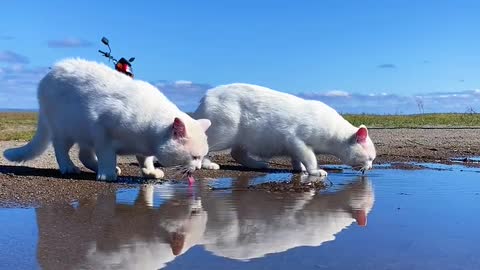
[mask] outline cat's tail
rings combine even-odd
[[[45,116],[40,110],[37,126],[37,130],[32,140],[27,144],[21,147],[16,148],[12,148],[5,150],[3,154],[6,159],[13,162],[22,162],[33,159],[43,153],[48,146],[50,141],[50,133],[49,128],[46,122]]]

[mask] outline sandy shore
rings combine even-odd
[[[84,173],[73,177],[64,177],[59,174],[52,148],[36,159],[21,165],[10,163],[0,156],[0,206],[23,205],[33,206],[46,203],[53,203],[59,200],[66,201],[78,200],[84,197],[124,187],[133,181],[137,183],[143,181],[134,157],[126,156],[119,158],[119,165],[122,170],[122,177],[118,183],[107,183],[94,181],[95,175],[85,168],[80,166]],[[370,134],[377,148],[377,155],[376,164],[406,162],[429,162],[451,164],[450,158],[461,157],[480,156],[480,129],[371,129]],[[270,160],[271,170],[251,171],[234,162],[226,152],[214,155],[212,159],[222,165],[222,169],[217,171],[201,170],[196,172],[196,179],[239,176],[239,174],[252,176],[272,172],[288,172],[290,168],[290,160],[283,158]],[[337,158],[330,156],[318,155],[319,164],[342,164]],[[0,143],[0,153],[8,148],[22,145],[26,142],[17,142],[5,141]],[[167,179],[178,179],[178,173],[167,168],[166,173]],[[71,154],[75,164],[80,165],[77,156],[77,149],[72,149]],[[467,163],[466,166],[480,166],[478,163]],[[405,166],[393,166],[399,168]]]

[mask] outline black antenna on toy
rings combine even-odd
[[[115,62],[118,61],[112,57],[111,52],[111,47],[109,45],[109,41],[106,37],[102,37],[101,42],[107,46],[109,50],[109,52],[108,53],[100,50],[98,50],[101,54],[109,59],[109,61],[112,60]]]

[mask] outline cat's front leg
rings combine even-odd
[[[220,168],[219,164],[212,162],[209,158],[205,157],[202,161],[202,167],[203,169],[216,170],[220,169]]]
[[[149,185],[142,185],[140,189],[140,191],[135,201],[135,205],[142,206],[146,206],[144,205],[151,207],[153,206],[154,198],[154,185]]]
[[[231,151],[231,155],[233,159],[244,166],[248,168],[257,169],[267,169],[269,166],[268,162],[260,161],[255,159],[251,157],[247,150],[241,146],[234,146]]]
[[[137,155],[139,156],[136,156],[143,175],[144,177],[152,179],[160,179],[164,177],[164,172],[160,169],[155,168],[154,165],[154,156],[148,156],[148,157]]]
[[[116,153],[112,147],[107,145],[103,145],[96,150],[96,155],[98,159],[98,163],[97,180],[104,181],[115,181],[117,178],[117,169],[116,165],[117,161]]]
[[[82,163],[86,168],[95,172],[99,171],[98,170],[98,164],[96,155],[92,148],[85,146],[80,146],[79,154],[79,158]],[[117,176],[121,174],[121,169],[117,166],[116,165],[116,170]]]
[[[306,167],[305,168],[309,175],[315,176],[319,176],[323,177],[327,176],[327,172],[324,170],[318,168],[317,160],[315,154],[311,148],[306,145],[303,141],[296,141],[292,143],[291,147],[293,154],[292,160],[297,160]]]

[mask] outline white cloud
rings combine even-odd
[[[6,41],[15,39],[15,37],[10,35],[0,35],[0,40],[2,40]]]
[[[471,90],[446,92],[434,92],[407,96],[391,94],[385,92],[361,94],[338,90],[298,93],[297,95],[303,98],[323,101],[342,113],[367,113],[390,114],[407,114],[418,113],[417,100],[422,100],[425,113],[448,112],[464,113],[470,107],[476,111],[480,112],[480,88]],[[32,67],[16,62],[0,68],[0,108],[11,108],[34,109],[38,107],[36,99],[36,89],[39,81],[49,70],[45,67]],[[212,86],[208,84],[197,83],[185,80],[175,81],[160,80],[151,82],[183,111],[191,112],[195,110],[201,98]]]
[[[10,108],[33,109],[37,108],[38,106],[36,98],[36,90],[38,83],[43,76],[48,72],[48,68],[44,67],[27,67],[29,66],[15,64],[10,66],[0,68],[0,108]]]
[[[331,97],[335,96],[340,97],[347,97],[351,95],[347,92],[339,90],[331,90],[333,91],[329,91],[325,93],[325,96],[329,96]]]
[[[424,94],[408,96],[404,96],[392,94],[382,93],[356,94],[352,92],[349,96],[335,95],[327,95],[328,92],[318,92],[300,93],[298,96],[309,99],[319,100],[331,106],[342,113],[369,113],[392,114],[407,114],[418,113],[417,100],[422,100],[424,104],[424,112],[429,113],[449,112],[464,113],[470,107],[480,112],[480,91],[476,90],[472,90],[453,92],[436,92]]]
[[[197,107],[201,98],[205,93],[209,89],[213,87],[208,84],[196,83],[189,81],[174,81],[174,82],[163,80],[152,82],[153,86],[154,85],[183,111],[190,112],[194,111]]]
[[[396,65],[394,64],[388,63],[384,63],[386,64],[381,64],[377,66],[378,68],[387,69],[395,69],[396,67]]]
[[[15,52],[6,50],[7,51],[4,51],[0,52],[0,62],[3,62],[11,64],[25,64],[29,63],[29,59],[25,56],[19,54]]]
[[[55,40],[49,40],[47,43],[49,48],[75,48],[88,47],[92,46],[92,43],[88,41],[82,39],[74,38],[63,38],[65,39]]]
[[[186,85],[191,85],[192,83],[191,81],[185,80],[178,80],[174,82],[174,84],[179,86]]]

